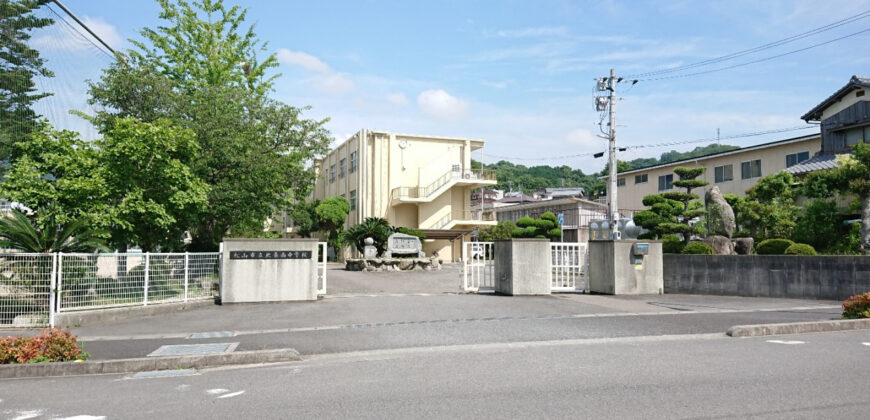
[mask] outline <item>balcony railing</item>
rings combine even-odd
[[[391,192],[391,199],[410,198],[426,198],[453,180],[457,179],[462,180],[483,180],[496,181],[496,170],[471,170],[463,171],[455,169],[447,172],[431,183],[426,186],[416,187],[400,187],[394,188]]]
[[[439,220],[434,224],[434,229],[441,229],[448,225],[454,220],[461,221],[496,221],[495,214],[491,212],[485,212],[481,215],[479,211],[461,210],[454,210],[450,213]]]

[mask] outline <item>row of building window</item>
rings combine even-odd
[[[749,179],[761,177],[762,172],[760,159],[749,161],[741,162],[741,179]],[[714,167],[714,182],[719,183],[733,181],[733,165],[729,164]],[[786,167],[794,166],[809,159],[809,152],[801,152],[787,155],[786,156]],[[673,174],[659,176],[658,182],[658,190],[661,191],[672,189]],[[642,184],[648,182],[648,174],[643,174],[635,176],[634,184]],[[626,182],[625,178],[619,178],[617,181],[617,186],[624,186]]]
[[[350,167],[348,172],[347,163],[347,159],[341,159],[339,163],[339,169],[338,174],[339,178],[343,178],[349,173],[355,173],[358,167],[357,152],[355,151],[350,154]],[[329,182],[332,183],[336,180],[336,165],[331,165],[329,171]]]

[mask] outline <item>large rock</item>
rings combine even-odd
[[[710,228],[709,234],[726,236],[727,238],[731,238],[736,227],[735,216],[733,210],[724,198],[717,185],[706,191],[705,200],[708,211],[709,228]]]
[[[713,249],[714,254],[721,255],[734,255],[736,254],[734,245],[730,239],[724,236],[718,235],[712,235],[703,241]]]
[[[733,240],[735,252],[739,255],[751,255],[753,250],[754,244],[754,239],[750,237],[744,238],[737,238]]]

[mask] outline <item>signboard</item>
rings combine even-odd
[[[559,213],[558,216],[558,221],[559,225],[564,225],[564,213]]]
[[[261,259],[312,259],[312,251],[230,251],[230,259],[233,260]]]

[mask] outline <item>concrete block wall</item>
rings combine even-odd
[[[689,255],[665,254],[663,258],[664,264],[664,293],[703,294],[835,300],[843,300],[854,294],[870,291],[870,256],[800,256],[756,255],[747,256],[733,255]]]

